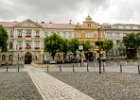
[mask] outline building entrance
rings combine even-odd
[[[28,53],[25,53],[25,64],[31,64],[32,60],[32,54],[30,52],[26,52]]]

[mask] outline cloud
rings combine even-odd
[[[0,10],[0,15],[1,13],[0,19],[9,21],[10,20],[23,20],[27,18],[33,19],[33,20],[37,21],[41,21],[50,22],[48,21],[57,22],[63,22],[68,23],[70,19],[71,19],[73,23],[82,22],[88,14],[93,18],[93,20],[100,23],[105,23],[103,22],[110,23],[121,23],[119,22],[126,23],[140,23],[140,18],[139,20],[140,14],[140,5],[139,7],[140,1],[136,0],[130,1],[132,0],[0,0],[0,5],[1,3]]]

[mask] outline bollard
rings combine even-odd
[[[103,72],[105,72],[105,67],[103,62]]]
[[[8,72],[8,66],[6,66],[6,72]]]
[[[75,72],[74,67],[74,63],[73,66],[73,72]]]
[[[18,73],[19,71],[19,64],[18,66]]]
[[[120,73],[122,73],[122,65],[120,63]]]
[[[87,72],[89,72],[88,63],[87,65]]]
[[[47,73],[49,71],[49,67],[47,65]]]
[[[62,71],[61,66],[60,64],[59,68],[60,72]]]
[[[140,74],[140,69],[138,64],[138,74]]]

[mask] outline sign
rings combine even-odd
[[[79,45],[79,50],[83,50],[83,45]]]

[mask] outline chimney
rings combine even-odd
[[[49,24],[52,24],[52,22],[49,22]]]
[[[44,24],[46,22],[42,21],[41,23]]]
[[[71,24],[72,20],[71,21],[70,19],[69,24]]]

